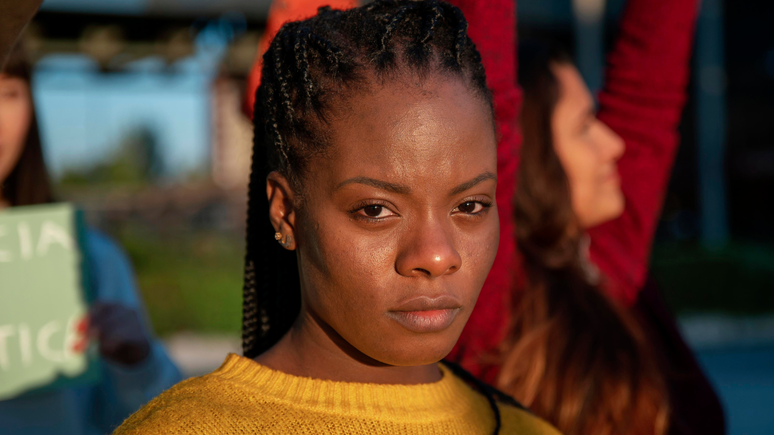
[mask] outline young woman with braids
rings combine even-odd
[[[244,357],[232,355],[212,374],[178,384],[127,420],[116,433],[255,433],[474,434],[478,433],[553,434],[555,430],[525,411],[501,402],[508,400],[451,365],[438,364],[456,342],[496,255],[499,233],[496,197],[497,150],[491,98],[478,52],[466,32],[467,24],[460,10],[440,1],[382,1],[344,12],[323,8],[314,18],[284,25],[267,49],[255,107],[255,143],[249,201],[244,306]]]
[[[685,99],[691,42],[698,5],[696,0],[630,0],[610,63],[598,114],[590,93],[568,56],[542,45],[525,45],[519,48],[519,82],[525,95],[521,118],[524,141],[515,203],[516,237],[525,278],[512,297],[511,330],[501,344],[502,360],[491,367],[474,373],[497,378],[497,385],[567,434],[658,434],[723,433],[722,409],[657,294],[646,283],[649,250],[677,142],[676,128]],[[498,324],[477,332],[499,336]],[[466,334],[457,347],[466,347]]]

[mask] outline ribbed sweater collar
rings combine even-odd
[[[252,360],[235,354],[230,354],[222,365],[212,375],[231,381],[246,388],[250,394],[322,412],[330,412],[361,415],[365,413],[373,418],[396,416],[406,417],[406,413],[411,413],[419,420],[435,421],[439,419],[459,417],[471,410],[471,400],[475,397],[475,393],[445,367],[439,364],[443,374],[442,379],[434,383],[414,385],[390,385],[331,381],[295,376],[271,369]]]

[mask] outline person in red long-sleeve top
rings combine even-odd
[[[495,340],[503,336],[502,316],[489,316],[490,323],[471,323],[451,356],[470,370],[509,392],[566,433],[667,433],[719,433],[723,433],[722,409],[658,295],[646,281],[650,247],[678,140],[676,130],[685,99],[691,43],[698,5],[696,0],[630,0],[614,51],[610,56],[606,85],[600,96],[600,110],[595,118],[591,96],[569,58],[544,47],[528,47],[520,56],[519,79],[526,91],[522,120],[525,139],[515,209],[519,259],[510,265],[525,282],[496,288],[476,306],[486,317],[496,309],[483,303],[501,306],[512,299],[511,329],[503,342]],[[494,29],[509,18],[493,17],[481,22],[470,16],[471,36],[475,28]],[[501,43],[500,52],[516,47]]]

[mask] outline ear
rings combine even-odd
[[[287,241],[287,243],[282,244],[285,249],[292,250],[296,249],[296,242],[295,221],[296,215],[294,207],[294,193],[290,186],[289,181],[277,171],[273,171],[267,176],[266,191],[269,204],[269,218],[276,232],[281,233],[282,239],[277,242]]]

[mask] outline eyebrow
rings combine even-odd
[[[383,190],[389,191],[397,194],[408,195],[411,191],[411,187],[400,185],[366,177],[353,177],[342,182],[336,186],[335,191],[349,184],[362,184],[374,187]]]
[[[449,196],[453,196],[462,193],[487,180],[497,180],[496,175],[491,172],[487,171],[468,181],[457,186],[451,190]]]
[[[349,184],[362,184],[398,194],[406,195],[411,192],[411,187],[387,182],[367,177],[354,177],[337,184],[335,191]],[[497,180],[496,175],[487,171],[470,180],[455,187],[451,190],[449,196],[454,196],[472,188],[484,181],[489,180]]]

